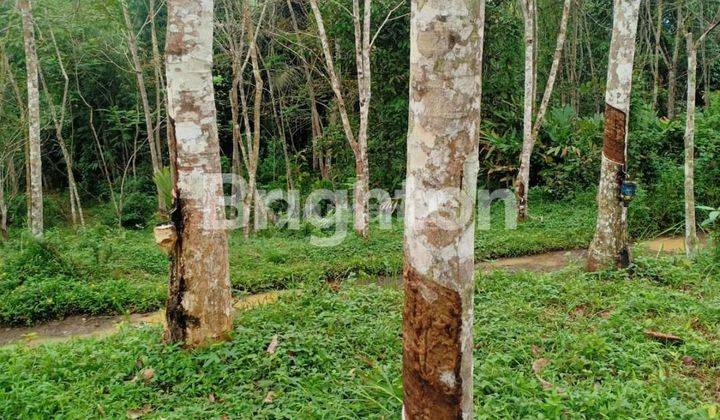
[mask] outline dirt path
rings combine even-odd
[[[53,342],[66,341],[72,338],[103,337],[113,334],[123,325],[163,324],[164,320],[164,311],[159,311],[154,313],[119,316],[85,317],[76,316],[32,327],[10,328],[0,328],[0,346],[16,343],[35,345]],[[551,252],[529,256],[506,258],[480,263],[479,268],[484,271],[505,270],[512,272],[525,271],[540,273],[546,273],[558,271],[570,265],[583,263],[586,254],[586,250],[573,250]],[[635,245],[636,249],[654,253],[682,253],[684,249],[683,237],[672,237],[670,238],[660,238]],[[240,311],[263,305],[275,303],[282,292],[269,292],[239,299],[234,306]],[[375,283],[382,286],[400,286],[401,279],[381,277]]]
[[[165,319],[164,309],[153,313],[112,316],[101,316],[97,317],[75,316],[31,327],[0,328],[0,347],[15,343],[20,343],[33,346],[47,343],[67,341],[72,338],[102,338],[116,333],[122,325],[152,325],[163,324]],[[258,306],[274,303],[282,292],[270,292],[268,293],[249,296],[236,301],[235,306],[236,310],[241,311]]]

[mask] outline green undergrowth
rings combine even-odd
[[[401,319],[403,295],[399,289],[354,285],[351,280],[337,289],[315,284],[299,294],[284,295],[277,304],[240,312],[231,341],[191,352],[162,344],[158,327],[125,328],[120,334],[100,340],[91,339],[31,348],[17,346],[0,350],[0,417],[117,418],[142,414],[149,418],[396,418],[401,409]],[[650,259],[641,256],[632,272],[583,273],[577,266],[549,275],[498,272],[478,276],[475,300],[475,405],[477,418],[707,418],[718,412],[717,386],[720,358],[720,266],[705,255],[693,265],[680,258]],[[645,335],[646,329],[675,335],[684,340],[680,343],[661,342]],[[267,353],[273,337],[277,337],[277,350]],[[152,379],[143,379],[143,369],[152,369]]]
[[[161,307],[165,300],[168,264],[167,259],[154,244],[151,230],[131,230],[97,226],[76,231],[65,228],[47,229],[45,240],[38,242],[26,236],[17,237],[1,247],[0,266],[0,325],[27,325],[71,315],[92,315],[150,311]],[[357,237],[351,231],[339,245],[331,247],[311,246],[309,237],[313,232],[293,232],[270,230],[245,241],[239,231],[229,235],[231,280],[236,294],[243,295],[278,289],[301,288],[306,284],[378,276],[396,276],[402,272],[402,224],[395,219],[392,228],[383,231],[375,225],[368,240]],[[531,219],[515,230],[505,229],[503,207],[497,204],[493,209],[491,229],[477,232],[476,249],[478,259],[496,258],[587,246],[592,236],[595,212],[591,194],[585,194],[570,201],[560,202],[547,201],[540,197],[534,200]]]

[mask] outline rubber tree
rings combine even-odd
[[[516,194],[518,198],[518,221],[525,221],[528,216],[528,193],[530,181],[530,170],[532,153],[541,127],[544,121],[553,91],[559,68],[566,39],[567,28],[572,0],[565,0],[553,59],[540,106],[535,116],[534,111],[537,71],[535,56],[536,42],[535,35],[537,23],[537,13],[535,0],[522,0],[525,25],[525,90],[523,130],[523,146],[520,158],[520,166],[516,182]]]
[[[19,0],[18,5],[22,14],[22,23],[27,76],[27,112],[28,130],[27,163],[29,199],[28,219],[31,232],[34,236],[40,238],[44,235],[43,211],[42,164],[40,130],[40,104],[38,58],[37,57],[34,24],[32,13],[32,6],[30,0]]]
[[[338,107],[344,132],[355,158],[354,215],[354,229],[357,235],[367,239],[369,232],[369,208],[368,204],[369,184],[369,167],[367,149],[369,116],[371,96],[371,68],[370,55],[374,38],[370,33],[371,17],[371,0],[365,0],[362,17],[358,0],[353,0],[352,16],[354,31],[358,97],[360,104],[360,120],[357,136],[352,128],[340,79],[335,68],[335,61],[331,52],[323,18],[316,0],[309,0],[314,15],[330,82]]]
[[[629,117],[633,67],[640,0],[615,0],[612,37],[610,47],[606,92],[605,125],[600,178],[597,198],[598,206],[598,214],[595,236],[590,246],[587,267],[589,271],[613,267],[624,268],[628,266],[631,259],[627,229],[627,209],[622,200],[620,188],[625,179],[627,158],[627,134]]]
[[[411,4],[409,129],[407,156],[407,189],[404,243],[405,261],[404,268],[405,302],[403,317],[403,349],[404,419],[469,419],[473,417],[472,378],[475,206],[477,189],[482,71],[482,51],[485,1],[463,0],[449,2],[442,0],[413,0]]]
[[[208,341],[227,338],[232,326],[233,312],[229,271],[227,234],[225,230],[222,179],[212,73],[213,59],[213,0],[169,0],[168,7],[166,74],[169,118],[171,137],[176,149],[173,199],[172,224],[164,228],[159,241],[171,255],[171,264],[169,294],[166,312],[167,324],[164,337],[171,342],[182,342],[188,347],[196,347]]]
[[[697,256],[699,241],[697,233],[697,226],[695,206],[694,178],[695,170],[695,145],[694,140],[697,79],[697,61],[698,49],[709,32],[720,24],[720,13],[717,19],[705,29],[696,41],[691,31],[686,34],[687,64],[687,90],[686,123],[684,139],[684,151],[685,155],[684,176],[685,227],[685,246],[687,258],[693,259]]]

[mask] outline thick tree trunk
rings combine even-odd
[[[29,129],[27,155],[29,202],[29,210],[28,215],[30,230],[34,236],[40,238],[44,235],[43,220],[43,198],[42,165],[40,131],[39,75],[32,12],[31,0],[19,0],[18,4],[22,12],[23,35],[26,60],[28,105],[27,110]]]
[[[627,209],[621,200],[620,187],[625,177],[627,157],[627,132],[629,116],[633,66],[640,0],[615,0],[614,5],[613,31],[610,49],[606,93],[605,127],[600,179],[598,191],[598,216],[595,236],[590,247],[587,266],[588,270],[593,271],[612,267],[625,268],[630,264],[630,252],[627,228]]]
[[[523,147],[521,155],[521,164],[516,182],[516,193],[518,200],[518,221],[524,221],[528,215],[527,208],[527,201],[529,185],[530,171],[529,158],[532,151],[532,129],[535,99],[536,66],[535,55],[535,0],[521,0],[524,24],[525,66],[524,99],[523,116]]]
[[[404,419],[473,419],[473,384],[472,379],[475,205],[478,167],[478,137],[480,128],[481,48],[484,19],[484,1],[413,0],[412,5],[411,32],[410,109],[408,148],[404,283],[405,291],[403,355]]]
[[[686,254],[688,258],[692,259],[696,258],[699,242],[697,234],[695,207],[694,178],[695,166],[695,160],[694,156],[695,152],[694,142],[695,120],[697,65],[697,52],[692,33],[687,33],[686,38],[687,51],[688,59],[687,102],[686,125],[684,140],[685,144],[685,163],[684,167],[685,173],[684,189],[685,201],[685,244]]]
[[[122,0],[121,3],[125,25],[126,27],[128,44],[131,55],[131,59],[138,89],[140,96],[144,114],[147,135],[147,139],[150,151],[153,174],[158,174],[162,168],[161,156],[157,153],[160,149],[156,141],[156,134],[151,110],[150,106],[142,68],[139,58],[136,37],[126,2]],[[166,204],[164,201],[164,197],[157,184],[158,207],[161,212],[166,212]]]
[[[674,119],[675,115],[675,101],[677,80],[677,72],[679,57],[679,50],[682,39],[683,15],[683,6],[681,1],[677,2],[676,31],[673,49],[673,53],[668,74],[668,86],[667,109],[667,117],[670,119]]]
[[[165,337],[170,342],[182,342],[189,347],[199,346],[207,341],[226,338],[231,330],[233,313],[228,260],[228,248],[224,217],[222,178],[212,75],[213,55],[213,0],[169,0],[168,5],[168,32],[166,74],[171,137],[176,143],[177,156],[174,195],[174,208],[171,214],[176,238],[171,248],[171,271]]]
[[[520,204],[517,220],[521,221],[527,219],[529,206],[528,197],[529,182],[532,152],[547,111],[553,91],[566,38],[570,7],[572,0],[565,0],[552,64],[539,110],[538,110],[534,125],[531,125],[531,132],[527,138],[524,134],[523,148],[520,160],[521,161],[516,188]],[[532,124],[532,107],[534,102],[529,104],[530,110],[530,124]],[[537,71],[536,67],[533,63],[531,71]],[[528,64],[526,60],[526,72],[528,71]],[[528,103],[526,100],[525,106],[527,111]],[[526,92],[530,87],[526,85]],[[528,79],[526,74],[526,84]]]

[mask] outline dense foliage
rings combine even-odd
[[[120,3],[116,0],[80,7],[74,2],[51,0],[34,1],[36,33],[41,70],[49,90],[40,92],[59,104],[63,91],[61,62],[70,74],[68,113],[63,131],[69,145],[83,202],[103,204],[106,224],[133,227],[151,224],[154,190],[142,111],[130,61]],[[353,159],[337,115],[312,17],[305,2],[292,0],[253,5],[252,16],[259,28],[258,41],[265,87],[262,105],[261,152],[258,179],[262,188],[282,187],[286,185],[282,143],[287,145],[294,184],[304,192],[323,186],[344,187],[353,179]],[[559,198],[597,185],[602,129],[603,93],[612,14],[605,1],[583,0],[573,6],[558,82],[533,160],[532,183]],[[683,7],[684,30],[700,31],[719,4],[716,0],[664,1],[660,46],[658,103],[652,103],[657,3],[646,1],[641,12],[631,126],[630,174],[640,181],[648,206],[637,210],[641,217],[659,217],[668,228],[680,223],[683,112],[667,121],[670,66],[678,28],[676,7]],[[490,188],[511,185],[517,169],[522,137],[523,38],[521,12],[515,1],[494,0],[487,3],[481,182]],[[373,4],[373,33],[378,32],[372,51],[373,75],[369,150],[371,185],[393,191],[403,185],[407,123],[409,1],[376,0]],[[16,226],[22,226],[24,109],[24,56],[19,14],[12,1],[0,4],[0,15],[9,25],[0,29],[2,52],[9,66],[0,95],[0,126],[3,154],[9,156],[15,178],[5,175],[11,204],[10,220]],[[716,207],[720,202],[717,160],[720,135],[720,99],[710,93],[720,87],[720,66],[717,36],[711,33],[701,49],[699,73],[698,160],[698,202]],[[353,25],[345,2],[320,2],[345,92],[350,101],[352,125],[357,125]],[[227,169],[231,159],[230,90],[232,86],[231,64],[221,28],[228,16],[226,2],[218,1],[215,82],[221,141]],[[154,75],[148,3],[144,0],[128,1],[151,105],[160,136],[164,140],[163,89]],[[539,1],[539,86],[543,87],[555,46],[561,1]],[[333,166],[326,180],[313,168],[308,85],[300,69],[304,62],[310,67],[312,85],[323,128],[319,148],[332,152]],[[67,183],[62,160],[47,110],[43,110],[43,144],[45,189],[63,191]],[[684,42],[678,47],[675,87],[675,111],[682,111],[684,92]],[[161,3],[153,16],[160,49],[164,44],[165,10]],[[252,102],[250,66],[246,66],[243,88]],[[299,34],[293,29],[289,4],[298,22]]]

